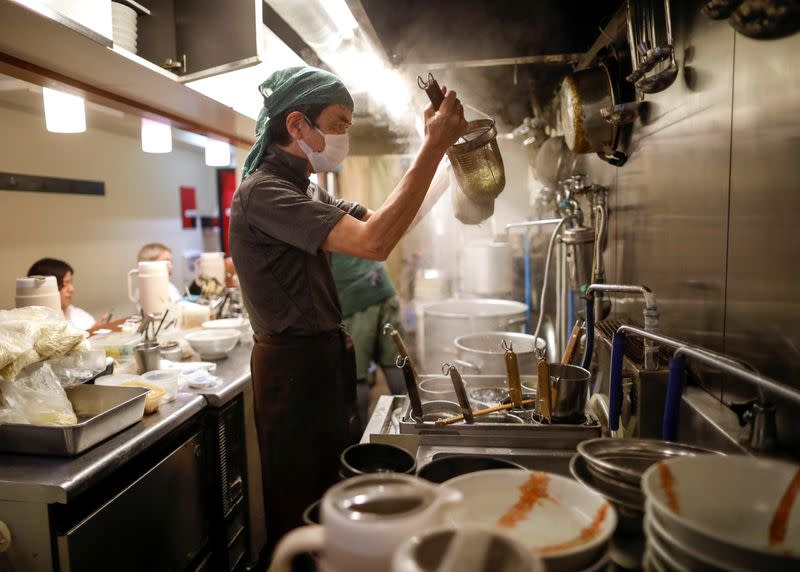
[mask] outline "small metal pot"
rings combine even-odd
[[[588,397],[591,374],[588,370],[574,365],[554,364],[549,364],[551,392],[552,399],[551,408],[553,419],[571,419],[584,414]],[[523,384],[523,390],[535,393],[536,387]]]
[[[502,341],[506,340],[512,345],[518,361],[520,374],[525,375],[535,374],[537,370],[537,360],[534,350],[534,336],[528,334],[513,332],[492,331],[463,335],[455,339],[454,344],[458,352],[458,360],[451,360],[451,362],[476,374],[487,375],[506,375],[505,352],[501,346]],[[536,343],[539,348],[544,348],[547,343],[540,337]]]

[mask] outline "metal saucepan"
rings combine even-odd
[[[520,375],[532,375],[536,373],[536,357],[534,351],[534,336],[522,333],[512,332],[492,331],[463,335],[455,339],[454,343],[458,353],[458,359],[451,362],[474,373],[484,375],[506,375],[505,352],[501,346],[504,339],[512,344],[517,358]],[[535,345],[542,349],[546,346],[545,340],[539,338]]]
[[[571,419],[584,414],[588,396],[591,377],[591,373],[587,370],[578,366],[548,363],[551,393],[551,414],[554,419]],[[537,393],[537,387],[524,382],[522,387],[524,392]]]
[[[605,161],[615,166],[622,166],[627,160],[627,155],[618,148],[620,136],[619,122],[608,122],[601,113],[602,109],[613,108],[617,103],[615,90],[608,67],[603,63],[598,66],[574,72],[566,76],[562,83],[560,92],[561,110],[561,126],[567,145],[572,152],[577,154],[596,153]]]

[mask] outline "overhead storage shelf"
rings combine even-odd
[[[116,47],[109,47],[112,43],[97,35],[88,34],[79,26],[70,26],[67,19],[56,20],[12,0],[0,0],[0,72],[39,85],[63,89],[84,96],[87,100],[138,115],[167,119],[176,127],[206,135],[213,135],[240,146],[250,146],[254,141],[255,122],[230,108],[181,84],[176,76]]]

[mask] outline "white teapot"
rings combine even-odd
[[[140,261],[136,269],[130,270],[128,274],[128,294],[131,301],[139,304],[144,314],[160,315],[166,310],[169,303],[169,275],[167,261]],[[132,281],[133,275],[136,275],[138,284],[138,298],[134,295]]]
[[[323,496],[320,509],[321,524],[300,527],[286,534],[276,548],[273,558],[272,569],[276,572],[289,572],[292,557],[305,552],[321,552],[320,569],[324,572],[378,572],[391,570],[392,557],[397,547],[409,538],[422,531],[442,524],[446,506],[461,500],[462,496],[459,491],[436,485],[414,476],[392,473],[376,473],[346,479],[330,488]]]

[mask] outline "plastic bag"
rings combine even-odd
[[[80,351],[72,351],[68,355],[47,360],[48,363],[59,380],[62,387],[69,387],[83,383],[102,372],[107,368],[105,351],[101,350],[85,350],[81,349]]]
[[[45,363],[27,369],[24,374],[17,377],[13,382],[7,381],[0,382],[0,388],[6,408],[0,411],[0,419],[8,422],[27,423],[35,425],[68,425],[77,423],[77,419],[72,406],[58,378],[49,364]]]
[[[63,318],[63,314],[50,308],[33,306],[4,311],[0,311],[0,377],[7,380],[13,380],[23,368],[44,359],[61,356],[77,348],[88,334],[73,326]]]

